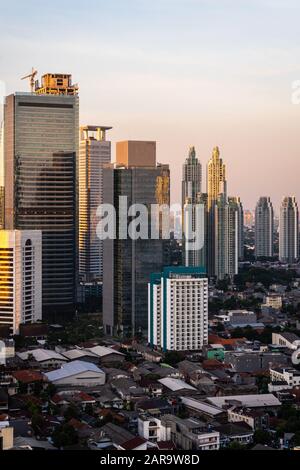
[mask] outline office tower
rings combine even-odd
[[[83,126],[80,130],[79,165],[79,274],[82,280],[89,282],[102,279],[103,271],[103,243],[96,234],[96,227],[99,220],[97,216],[97,209],[103,202],[103,165],[111,162],[111,142],[106,140],[106,131],[111,129],[111,127],[97,126]]]
[[[256,258],[266,257],[273,258],[274,250],[274,212],[272,203],[269,197],[260,197],[257,203],[255,211],[255,254]]]
[[[182,195],[182,207],[188,199],[192,204],[196,204],[198,200],[198,196],[201,194],[202,182],[202,168],[201,164],[196,156],[195,147],[190,147],[189,151],[189,155],[186,159],[183,165]]]
[[[228,276],[232,277],[238,273],[239,241],[239,232],[240,228],[239,223],[240,208],[238,198],[233,197],[229,198],[227,196],[226,183],[223,183],[223,190],[220,186],[220,193],[214,208],[214,224],[215,236],[214,240],[215,244],[215,258],[214,275],[221,280]]]
[[[156,142],[127,141],[117,143],[116,166],[111,165],[104,169],[104,203],[112,204],[116,210],[116,240],[104,239],[103,272],[103,320],[106,333],[133,334],[147,329],[148,315],[147,285],[152,272],[161,272],[163,265],[168,265],[166,245],[170,242],[161,238],[151,238],[150,229],[150,215],[148,220],[149,224],[146,235],[150,237],[146,239],[133,239],[128,236],[128,220],[132,222],[132,217],[127,218],[127,210],[134,204],[144,205],[150,213],[151,204],[170,204],[170,177],[169,166],[156,164]],[[121,209],[125,200],[125,209]]]
[[[0,325],[8,325],[11,329],[13,334],[18,334],[20,323],[31,323],[42,319],[42,287],[41,283],[42,263],[42,235],[40,230],[0,230]]]
[[[5,190],[3,186],[0,186],[0,230],[4,229],[5,213]]]
[[[216,235],[215,228],[215,215],[214,213],[216,204],[226,181],[226,170],[225,165],[220,157],[220,152],[218,147],[215,147],[211,158],[208,163],[207,170],[207,199],[208,221],[207,263],[208,273],[210,275],[216,275],[216,271],[215,268],[216,264],[215,255],[216,257],[215,248],[215,239]]]
[[[243,205],[241,201],[240,197],[229,197],[229,203],[233,205],[233,207],[235,207],[237,211],[238,225],[238,259],[242,261],[244,258],[244,214]]]
[[[182,191],[182,205],[183,249],[184,266],[199,266],[206,267],[206,251],[205,247],[206,237],[206,199],[201,193],[202,179],[202,168],[200,163],[196,156],[195,148],[191,147],[189,151],[189,155],[183,166]],[[201,238],[201,248],[196,246],[195,236]],[[190,242],[194,239],[193,243]]]
[[[207,170],[207,183],[208,205],[208,210],[212,207],[217,200],[219,195],[222,191],[223,185],[226,180],[226,169],[225,165],[220,157],[220,152],[218,147],[215,147],[211,158],[208,163]]]
[[[279,242],[279,258],[281,262],[287,263],[291,264],[297,261],[299,257],[299,216],[298,205],[294,196],[290,197],[284,197],[280,210],[280,219]]]
[[[148,320],[149,324],[148,333],[148,341],[151,345],[166,351],[196,351],[201,349],[208,341],[208,279],[205,277],[204,270],[198,267],[169,267],[164,269],[162,273],[158,274],[152,274],[150,282],[148,285]]]
[[[17,93],[6,98],[4,113],[5,202],[5,229],[27,230],[38,229],[42,230],[42,296],[42,309],[44,317],[65,317],[73,314],[75,303],[76,243],[77,220],[76,207],[76,159],[78,154],[79,102],[77,87],[72,85],[70,75],[61,75],[47,74],[42,79],[42,88],[37,87],[34,93]]]

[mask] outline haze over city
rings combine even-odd
[[[195,146],[205,174],[205,168],[214,146],[218,145],[227,167],[228,193],[240,196],[246,209],[253,208],[259,196],[269,195],[277,211],[282,196],[293,194],[300,200],[298,177],[300,107],[291,104],[292,83],[300,77],[299,53],[300,49],[299,26],[300,6],[298,1],[254,0],[250,2],[239,0],[163,0],[152,2],[141,0],[123,0],[78,2],[54,1],[46,5],[30,0],[26,2],[18,2],[18,16],[15,17],[16,2],[1,2],[0,29],[1,48],[0,57],[1,80],[5,82],[7,94],[17,91],[29,91],[28,82],[19,80],[34,66],[41,74],[51,71],[65,71],[72,74],[80,89],[80,120],[82,124],[97,124],[114,126],[109,135],[113,142],[125,139],[157,140],[158,161],[170,164],[172,183],[172,201],[179,201],[181,192],[181,167],[191,145]]]

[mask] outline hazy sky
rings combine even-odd
[[[172,199],[180,201],[181,179],[181,166],[190,145],[195,145],[205,175],[207,162],[214,146],[218,144],[227,167],[229,195],[240,195],[246,208],[252,208],[260,195],[270,195],[276,208],[283,195],[295,194],[300,202],[300,107],[291,103],[292,82],[300,79],[300,0],[67,0],[44,2],[35,0],[17,1],[0,0],[0,79],[6,83],[6,92],[28,90],[28,83],[19,81],[34,65],[40,73],[53,72],[72,73],[75,82],[79,82],[81,103],[81,123],[111,125],[115,128],[109,133],[113,141],[125,139],[157,140],[158,161],[170,163],[172,180]]]

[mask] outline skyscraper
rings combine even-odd
[[[148,285],[148,311],[149,317],[148,340],[151,345],[159,348],[165,351],[196,351],[201,349],[208,341],[208,280],[204,273],[204,270],[198,267],[168,267],[158,274],[152,274],[150,283]]]
[[[186,200],[188,200],[193,204],[197,204],[198,198],[202,191],[202,168],[201,164],[196,156],[195,147],[190,147],[189,151],[189,155],[186,159],[183,165],[182,195],[182,205],[186,204]]]
[[[211,158],[208,163],[207,170],[207,199],[208,221],[207,261],[208,271],[208,275],[217,275],[216,270],[216,243],[215,238],[220,239],[220,233],[217,235],[215,224],[216,220],[215,213],[215,209],[219,196],[223,191],[224,186],[226,183],[226,170],[225,165],[220,157],[220,152],[218,147],[215,147]],[[222,205],[224,201],[219,200]]]
[[[243,205],[241,201],[240,197],[229,197],[229,203],[235,208],[237,212],[238,224],[238,259],[242,261],[244,258],[244,212]]]
[[[289,197],[284,197],[281,205],[280,212],[279,244],[279,258],[281,262],[288,263],[293,263],[297,261],[299,257],[299,216],[298,205],[294,196]]]
[[[168,165],[156,164],[156,142],[127,141],[117,143],[116,165],[111,165],[104,169],[104,202],[113,205],[116,210],[116,240],[104,239],[103,290],[103,317],[104,327],[107,334],[127,332],[133,334],[139,331],[147,329],[148,319],[148,305],[147,286],[152,272],[160,272],[164,265],[168,265],[165,247],[168,240],[150,238],[150,216],[147,231],[149,238],[144,238],[133,239],[128,236],[128,220],[132,222],[132,217],[128,217],[128,208],[135,204],[146,206],[150,214],[151,204],[170,204],[170,174]],[[125,209],[121,207],[125,200]]]
[[[42,77],[42,87],[37,86],[34,93],[17,93],[6,98],[4,113],[5,202],[5,229],[31,230],[36,229],[42,230],[42,304],[43,316],[68,316],[74,312],[75,300],[76,248],[76,178],[76,161],[78,153],[79,100],[77,94],[77,87],[72,85],[70,75],[48,74]]]
[[[258,202],[256,206],[255,215],[255,254],[256,258],[265,257],[272,257],[274,253],[274,212],[272,203],[269,197],[260,197]]]
[[[41,283],[42,265],[42,235],[40,230],[0,230],[0,325],[9,325],[13,334],[19,334],[19,327],[21,323],[31,323],[42,319],[42,287]]]
[[[79,274],[83,281],[101,280],[103,273],[103,242],[97,237],[96,228],[98,222],[97,213],[98,206],[103,203],[103,165],[111,162],[111,142],[106,140],[106,131],[111,129],[111,127],[97,126],[85,126],[80,129],[81,133],[79,153]]]
[[[199,266],[206,267],[206,209],[207,201],[205,197],[201,192],[202,186],[202,169],[201,164],[197,158],[195,148],[191,147],[189,151],[189,155],[184,164],[183,163],[182,192],[182,211],[183,215],[182,219],[183,235],[183,256],[185,266]],[[190,249],[191,247],[188,241],[192,239],[196,231],[203,241],[203,246],[199,249]],[[198,210],[200,205],[202,210]]]

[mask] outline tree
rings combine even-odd
[[[272,443],[272,436],[269,432],[264,430],[259,429],[255,431],[253,439],[255,444],[271,445],[270,444]]]
[[[79,413],[78,412],[77,408],[73,405],[72,404],[65,410],[64,415],[64,417],[66,421],[68,421],[73,418],[78,418]]]
[[[68,424],[64,424],[56,428],[52,435],[52,438],[54,446],[58,448],[64,447],[76,444],[78,441],[78,435],[74,428]]]
[[[164,362],[172,366],[176,366],[175,365],[182,360],[182,356],[179,352],[175,351],[168,351],[170,352],[166,352],[164,356]]]

